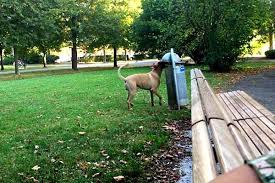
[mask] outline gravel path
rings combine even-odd
[[[271,71],[265,72],[264,73],[252,76],[249,76],[235,84],[230,90],[242,90],[249,94],[251,96],[260,103],[262,104],[268,109],[272,112],[275,113],[275,70]]]

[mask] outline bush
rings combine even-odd
[[[273,59],[275,59],[275,50],[269,50],[265,52],[266,58]]]
[[[28,54],[22,59],[23,61],[24,62],[28,64],[43,64],[43,57],[37,53],[32,52]],[[11,55],[9,55],[4,57],[3,62],[6,65],[13,65],[14,59],[15,58]],[[47,64],[54,64],[57,59],[59,59],[59,56],[51,55],[47,55]]]
[[[92,62],[104,62],[104,56],[88,56],[90,57],[81,58],[80,61],[81,62],[87,63]],[[111,55],[106,55],[106,60],[107,62],[111,62],[113,60],[113,56]]]
[[[47,64],[55,64],[55,62],[58,58],[59,60],[59,56],[53,55],[47,55]]]
[[[14,59],[15,58],[11,55],[7,55],[9,56],[5,56],[3,60],[3,63],[6,65],[13,65]]]
[[[125,61],[125,55],[117,55],[117,60],[120,61]],[[128,59],[128,56],[127,57]]]
[[[135,54],[133,58],[135,60],[142,60],[146,58],[147,58],[146,54]]]
[[[27,54],[23,59],[24,62],[28,64],[39,64],[43,63],[43,57],[37,53],[35,52],[31,52]]]

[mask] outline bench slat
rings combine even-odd
[[[212,97],[212,101],[210,104],[211,107],[213,107],[213,103],[215,103],[217,105],[217,109],[221,112],[224,120],[228,126],[228,128],[227,128],[230,133],[236,144],[236,149],[238,149],[243,159],[252,159],[256,156],[255,155],[249,146],[246,140],[241,133],[237,127],[231,124],[234,124],[234,122],[232,118],[229,114],[230,114],[225,108],[222,104],[218,98],[214,93],[212,89],[206,80],[204,80],[204,82],[206,89],[210,92]],[[201,71],[199,69],[200,75],[202,75],[204,79],[204,77]]]
[[[208,182],[214,179],[217,175],[216,170],[216,165],[213,153],[213,151],[208,132],[208,129],[205,121],[205,117],[203,111],[197,84],[196,80],[192,80],[191,85],[192,93],[191,91],[192,105],[192,119],[191,117],[192,125],[192,145],[193,151],[192,155],[193,161],[193,183],[199,183]],[[195,78],[195,73],[191,70],[191,78]]]
[[[249,107],[243,103],[243,100],[236,95],[235,96],[234,92],[228,92],[228,94],[237,104],[240,107],[241,111],[242,111],[247,115],[245,116],[249,116],[246,118],[255,118],[257,117]]]
[[[274,143],[275,141],[275,124],[271,122],[273,121],[266,117],[261,113],[257,110],[257,109],[241,96],[238,92],[234,91],[233,93],[246,105],[248,106],[262,123],[258,122],[256,123],[260,125],[260,129],[261,127],[268,135],[273,141]],[[264,126],[261,125],[264,124]]]
[[[252,118],[255,114],[257,118],[253,118],[253,120],[258,127],[262,129],[273,142],[274,144],[275,142],[275,132],[272,130],[275,130],[275,125],[270,121],[252,105],[243,98],[238,92],[234,91],[232,93],[242,101],[244,105],[245,105],[252,111],[254,115],[253,116],[249,114],[249,116]]]
[[[224,95],[225,94],[219,94],[217,95],[221,98],[220,99],[225,105],[229,110],[228,111],[231,115],[233,117],[230,117],[234,120],[238,120],[243,118],[242,117],[233,106]]]
[[[241,101],[250,108],[253,112],[262,122],[267,128],[268,126],[268,129],[267,129],[264,127],[262,127],[263,130],[267,132],[270,137],[273,141],[274,143],[275,141],[275,124],[273,123],[275,120],[275,119],[272,119],[272,115],[270,118],[270,116],[266,117],[259,111],[241,95],[240,94],[240,93],[236,91],[232,92],[239,98],[240,98]]]
[[[245,138],[247,143],[251,150],[253,155],[250,157],[246,157],[246,159],[251,159],[261,156],[261,154],[260,152],[255,145],[251,140],[247,134],[243,129],[238,123],[239,122],[235,121],[233,123],[240,132],[244,137]],[[236,111],[235,109],[223,94],[218,94],[218,97],[222,103],[223,104],[224,104],[226,110],[229,111],[229,115],[231,116],[235,115],[232,113],[233,110],[234,112],[235,114],[237,113],[239,115]],[[229,109],[229,105],[231,105],[232,109],[233,109],[231,112]],[[232,117],[231,117],[232,119],[234,118]]]
[[[241,132],[243,136],[244,136],[252,151],[255,156],[256,157],[254,158],[259,157],[262,155],[261,153],[254,143],[250,138],[250,136],[248,136],[247,132],[244,131],[244,130],[236,120],[234,123],[234,125],[236,125]]]
[[[253,142],[255,142],[256,147],[258,148],[262,155],[263,154],[268,153],[269,151],[267,147],[262,142],[257,135],[256,136],[254,132],[246,122],[245,120],[239,120],[238,122],[240,125],[244,130]]]
[[[243,163],[243,159],[240,154],[236,146],[236,144],[232,137],[232,136],[228,130],[227,126],[224,120],[215,119],[211,119],[210,122],[210,126],[213,137],[213,140],[215,144],[215,147],[217,151],[217,155],[222,168],[222,173],[227,172],[236,168],[242,164]]]
[[[253,118],[254,123],[263,131],[261,132],[264,132],[267,137],[268,138],[272,141],[273,145],[269,146],[272,148],[270,149],[275,149],[275,133],[263,123],[264,122],[259,119],[260,118],[255,118],[254,120]]]
[[[241,109],[241,108],[237,102],[238,101],[236,101],[233,99],[232,98],[229,94],[230,93],[224,93],[224,95],[227,99],[234,107],[239,114],[241,115],[241,119],[248,119],[249,117],[245,111]]]
[[[217,175],[215,167],[216,167],[216,164],[213,153],[212,146],[210,146],[209,136],[208,134],[207,127],[205,123],[201,122],[192,127],[192,145],[193,151],[192,155],[193,163],[193,182],[196,183],[208,182],[214,179]]]
[[[205,108],[205,113],[208,119],[210,118],[214,118],[223,119],[223,115],[221,111],[217,108],[219,107],[216,102],[213,102],[213,99],[215,96],[211,88],[207,85],[206,86],[207,82],[204,78],[203,80],[204,77],[200,70],[195,70],[195,73],[197,78],[198,86],[200,94],[202,97],[202,102],[204,106],[208,106],[206,107]]]
[[[245,92],[241,91],[236,91],[242,96],[258,110],[264,115],[267,116],[273,116],[275,115],[268,110],[262,105],[252,98],[247,94]]]
[[[191,82],[191,86],[192,94],[191,92],[192,105],[192,109],[191,113],[192,119],[192,125],[200,121],[205,121],[205,117],[202,106],[200,97],[196,80],[192,80]],[[195,75],[192,71],[191,73],[191,77],[194,77]]]
[[[243,163],[243,159],[238,148],[236,143],[231,133],[232,131],[237,134],[236,136],[240,137],[240,133],[235,128],[231,128],[231,130],[227,127],[228,121],[225,120],[225,112],[221,110],[222,106],[220,105],[216,96],[208,84],[200,70],[196,70],[195,73],[196,75],[200,93],[202,97],[202,102],[205,107],[205,113],[209,121],[209,125],[212,133],[213,139],[217,153],[216,153],[221,164],[223,172],[227,172],[239,166]],[[240,145],[244,146],[244,142]],[[229,119],[229,117],[226,118]]]
[[[258,127],[255,123],[255,121],[250,119],[247,119],[245,120],[246,122],[254,132],[257,137],[258,135],[258,137],[266,147],[270,150],[275,149],[275,146],[271,139],[266,135],[264,131],[263,131],[259,128]]]
[[[275,127],[274,123],[271,122],[271,120],[265,117],[261,117],[259,118],[267,127],[268,125],[269,129],[271,129],[274,134],[275,132]]]
[[[250,119],[246,119],[246,121],[247,123],[254,132],[261,140],[270,150],[275,148],[275,144],[274,143],[271,139],[272,136],[274,135],[271,130],[264,125],[259,119],[257,119],[255,114],[251,111],[249,107],[248,107],[242,102],[241,98],[237,98],[239,97],[233,94],[235,93],[231,92],[229,92],[227,93],[229,101],[233,101],[237,104],[235,105],[234,105],[239,112],[244,114],[245,118],[252,118]]]
[[[244,104],[245,105],[253,112],[253,115],[254,113],[256,117],[260,117],[265,116],[252,105],[241,95],[238,93],[240,92],[234,91],[231,92],[240,99]]]

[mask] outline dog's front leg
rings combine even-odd
[[[161,107],[162,103],[162,97],[158,92],[157,90],[153,90],[152,93],[153,93],[159,97],[159,104]]]
[[[154,91],[150,90],[151,98],[151,105],[154,106],[154,99],[153,92]]]

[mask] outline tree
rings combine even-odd
[[[117,67],[117,49],[122,47],[126,49],[131,46],[130,36],[131,26],[135,17],[139,14],[139,9],[138,4],[141,2],[138,0],[132,0],[128,1],[122,0],[107,0],[103,1],[100,1],[96,4],[94,4],[94,8],[90,20],[84,25],[88,26],[84,30],[93,30],[89,32],[89,36],[87,38],[87,46],[89,49],[98,48],[104,48],[109,47],[114,49],[114,67]],[[138,6],[133,6],[136,2]]]
[[[61,19],[60,12],[57,10],[60,9],[61,4],[54,0],[47,0],[49,1],[45,1],[41,4],[39,17],[37,17],[37,22],[35,28],[35,34],[37,35],[37,39],[34,42],[34,44],[43,55],[43,66],[46,67],[47,65],[47,55],[49,51],[50,50],[55,49],[59,49],[64,40],[64,25]]]
[[[175,48],[178,53],[183,53],[189,56],[198,63],[205,62],[208,64],[211,70],[226,71],[230,69],[244,49],[257,33],[257,29],[262,26],[262,24],[266,18],[266,11],[261,10],[270,2],[261,0],[240,0],[236,1],[218,0],[211,0],[206,2],[203,0],[175,0],[171,1],[165,0],[156,1],[152,0],[145,0],[143,3],[143,13],[135,23],[134,32],[137,38],[136,40],[139,50],[144,51],[154,52],[159,54],[165,52],[171,47]]]
[[[273,44],[274,40],[275,24],[275,2],[274,0],[270,0],[269,16],[268,22],[268,26],[269,42],[269,49],[271,50],[275,49]]]
[[[13,47],[14,52],[15,74],[19,74],[18,61],[19,57],[24,57],[19,53],[24,53],[28,48],[32,48],[38,41],[43,39],[43,35],[39,34],[42,29],[46,30],[46,22],[41,21],[44,12],[49,10],[45,10],[45,4],[51,0],[46,1],[38,0],[23,0],[25,1],[17,0],[12,1],[4,0],[0,0],[1,8],[1,14],[5,20],[2,25],[3,25],[3,30],[5,34],[1,34],[5,41],[5,45],[8,47]]]
[[[32,23],[31,18],[30,18],[35,11],[33,7],[33,3],[30,1],[19,2],[19,0],[11,1],[2,0],[1,3],[1,14],[7,19],[4,23],[4,31],[6,32],[5,36],[5,40],[6,44],[14,48],[15,74],[19,74],[18,64],[17,59],[18,61],[18,49],[25,47],[30,44],[31,40],[31,31],[29,31],[31,27],[28,25],[32,25]]]
[[[60,9],[61,15],[65,25],[64,31],[65,31],[66,38],[65,38],[68,43],[72,46],[72,69],[77,70],[77,47],[82,45],[89,35],[90,30],[86,31],[85,27],[88,27],[86,24],[91,16],[90,15],[93,10],[90,8],[94,6],[92,5],[98,1],[96,0],[59,0],[59,4],[60,3],[62,8]]]
[[[134,21],[133,28],[133,34],[132,38],[136,43],[136,50],[142,52],[148,52],[159,57],[165,52],[169,50],[169,45],[165,44],[169,42],[169,33],[166,27],[169,27],[169,23],[168,23],[170,15],[169,16],[170,10],[170,1],[168,0],[152,1],[154,0],[145,0],[141,2],[143,11],[139,18]]]

